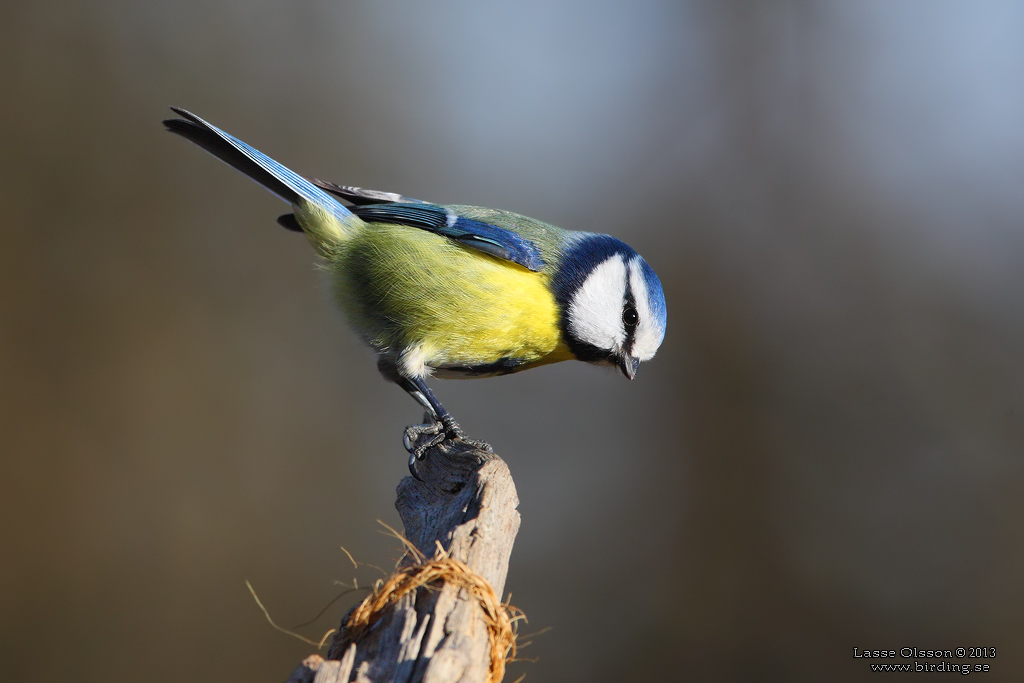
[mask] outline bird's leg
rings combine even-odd
[[[464,438],[464,434],[457,423],[438,400],[431,390],[425,383],[422,378],[413,379],[401,377],[398,382],[401,387],[423,406],[426,412],[426,419],[440,426],[444,433],[444,438],[451,439],[459,439]]]
[[[466,439],[465,435],[460,426],[448,412],[421,378],[415,379],[400,377],[397,383],[425,408],[425,424],[411,426],[406,429],[403,438],[404,444],[410,455],[409,468],[414,477],[419,478],[415,468],[415,463],[424,459],[429,448],[436,446],[446,441],[461,441],[471,446],[485,450],[492,451],[490,445],[480,441]],[[430,438],[421,439],[424,435]]]

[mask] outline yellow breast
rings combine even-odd
[[[395,355],[411,371],[419,364],[429,367],[486,365],[513,358],[525,367],[572,358],[561,340],[558,307],[549,286],[549,276],[461,246],[447,238],[409,226],[372,224],[330,260],[336,278],[339,302],[355,328],[379,351]]]

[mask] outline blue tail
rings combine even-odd
[[[250,146],[184,109],[170,107],[184,119],[170,119],[163,122],[167,129],[189,140],[257,182],[290,204],[297,204],[301,199],[326,209],[344,223],[359,219],[341,203],[309,181]]]

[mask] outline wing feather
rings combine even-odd
[[[516,263],[530,270],[540,271],[545,265],[539,249],[533,242],[506,228],[464,217],[445,207],[426,203],[395,203],[371,204],[351,207],[352,212],[367,222],[391,223],[420,228],[449,238],[467,247],[501,259]]]

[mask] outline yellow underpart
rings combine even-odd
[[[317,204],[301,200],[292,206],[296,219],[302,227],[314,249],[324,258],[332,259],[354,235],[365,228],[365,224],[357,216],[350,216],[349,224],[345,224],[329,211]]]
[[[418,228],[386,224],[370,224],[347,239],[328,258],[336,279],[339,302],[355,328],[380,352],[410,357],[430,368],[451,365],[479,366],[511,358],[521,360],[525,367],[570,359],[572,355],[561,341],[558,308],[549,285],[549,276],[462,246],[451,240]]]

